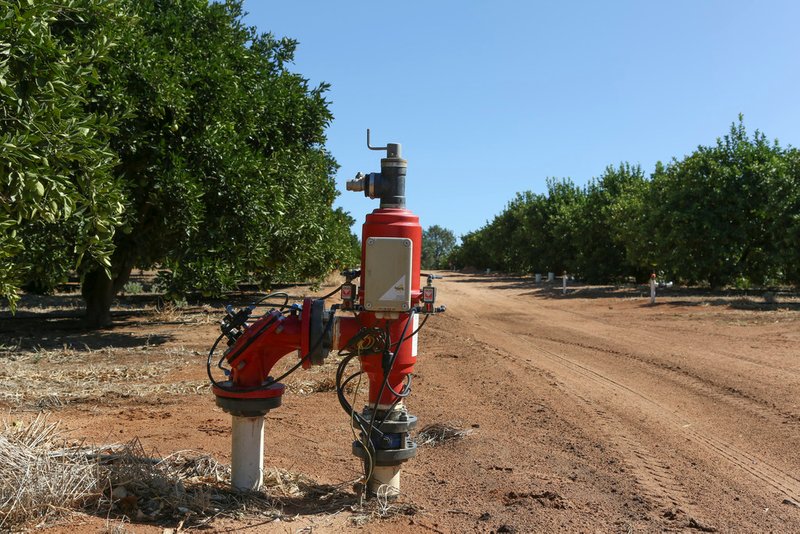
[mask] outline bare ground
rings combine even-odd
[[[282,407],[268,414],[265,466],[311,477],[319,490],[297,496],[270,488],[267,495],[281,511],[276,515],[241,513],[192,523],[214,531],[237,529],[275,532],[378,531],[491,532],[800,532],[800,298],[779,294],[775,304],[758,297],[669,290],[651,307],[644,288],[574,287],[568,293],[528,279],[448,273],[440,283],[439,300],[449,306],[446,314],[432,318],[420,335],[420,352],[409,409],[425,424],[444,423],[470,432],[460,439],[421,448],[418,457],[404,465],[402,500],[385,519],[359,508],[351,487],[361,469],[350,453],[351,430],[330,386],[331,365],[296,373]],[[23,419],[43,410],[64,423],[69,439],[97,444],[126,443],[137,436],[145,449],[163,455],[189,449],[229,462],[229,417],[215,407],[205,379],[205,356],[217,333],[218,305],[195,306],[180,310],[156,310],[148,297],[127,297],[115,312],[116,327],[91,334],[77,328],[78,297],[61,297],[51,300],[27,301],[17,319],[0,318],[0,399],[7,419]],[[48,528],[49,532],[110,531],[158,532],[179,526],[179,520],[125,522],[119,509],[109,514],[71,514]]]

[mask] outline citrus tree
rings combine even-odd
[[[53,112],[26,131],[42,131],[53,140],[30,137],[49,149],[67,137],[71,144],[58,151],[69,173],[52,169],[58,158],[39,159],[15,136],[4,145],[22,148],[3,158],[9,169],[21,169],[7,190],[17,202],[5,215],[6,236],[12,235],[16,220],[30,221],[22,240],[12,237],[2,253],[26,269],[23,279],[6,276],[5,294],[11,296],[18,282],[26,280],[45,290],[73,267],[80,273],[89,326],[109,324],[111,299],[127,280],[134,266],[168,268],[167,286],[174,292],[198,291],[217,295],[245,277],[264,283],[313,278],[355,260],[349,215],[333,208],[335,160],[325,149],[325,129],[332,119],[324,85],[314,86],[290,68],[297,42],[260,33],[244,24],[241,2],[126,0],[76,0],[72,3],[36,3],[36,7],[8,6],[30,14],[32,28],[46,38],[33,38],[30,49],[18,47],[30,32],[23,22],[11,16],[2,41],[22,59],[11,65],[5,110],[15,120],[40,119],[42,105]],[[39,63],[52,66],[49,78],[39,76]],[[75,198],[65,204],[49,192],[62,184],[60,199]],[[36,272],[35,265],[47,265],[46,272]],[[32,64],[30,74],[15,74]],[[62,24],[57,14],[70,11]],[[15,98],[26,105],[14,108]]]
[[[77,0],[22,2],[0,0],[0,107],[0,272],[0,294],[15,305],[18,285],[30,279],[48,286],[62,278],[69,269],[81,264],[92,264],[99,272],[108,273],[114,248],[115,229],[122,223],[126,199],[114,170],[119,161],[108,140],[115,132],[115,121],[123,110],[95,109],[92,95],[101,92],[100,72],[112,61],[112,50],[124,41],[121,29],[126,15],[122,8],[100,0]]]

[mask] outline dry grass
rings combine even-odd
[[[457,423],[433,423],[426,426],[418,432],[417,437],[419,445],[427,445],[433,447],[447,442],[460,440],[472,433],[472,429],[467,428],[463,428]]]
[[[196,364],[200,353],[183,347],[159,348],[146,346],[134,349],[124,348],[107,348],[96,350],[77,350],[68,346],[59,349],[47,350],[18,351],[15,347],[0,347],[0,402],[15,408],[28,409],[57,409],[75,402],[96,401],[105,397],[140,398],[156,394],[193,394],[208,393],[207,380],[170,380],[170,374],[190,364]],[[158,351],[158,361],[149,361],[153,351]],[[118,363],[126,359],[132,363]],[[171,357],[164,360],[165,354]]]
[[[146,310],[152,322],[161,324],[198,325],[206,325],[214,323],[218,323],[224,312],[221,308],[212,306],[205,304],[198,306],[189,306],[184,303],[165,302],[157,304],[153,306],[148,306]]]
[[[13,528],[34,520],[45,519],[49,516],[61,513],[71,508],[81,508],[98,493],[98,465],[81,454],[60,453],[57,448],[60,442],[57,423],[48,423],[45,417],[39,416],[27,424],[17,421],[10,423],[4,422],[0,434],[0,530]]]
[[[272,519],[283,517],[283,499],[306,499],[317,508],[341,510],[354,498],[333,487],[318,485],[306,477],[275,469],[267,473],[263,492],[235,492],[229,488],[230,469],[209,456],[190,451],[177,452],[163,458],[147,453],[137,438],[125,445],[66,447],[63,439],[58,436],[58,423],[49,423],[45,417],[37,416],[33,421],[5,423],[0,431],[0,530],[22,529],[58,516],[81,510],[117,520],[114,525],[123,527],[126,521],[177,521],[182,528],[207,524],[219,517],[264,517]]]
[[[335,391],[336,387],[335,382],[335,376],[336,370],[342,358],[335,353],[337,352],[332,352],[321,366],[313,366],[306,370],[301,370],[289,377],[286,381],[287,389],[294,394],[303,395],[310,395],[315,393]],[[351,394],[356,390],[356,381],[351,381],[345,388],[346,393]],[[293,362],[282,362],[282,365],[286,365]],[[289,360],[288,356],[285,360]]]
[[[106,518],[108,529],[123,533],[131,521],[174,523],[179,528],[201,528],[221,517],[240,519],[253,517],[270,520],[293,521],[300,514],[334,515],[347,511],[353,513],[349,521],[358,525],[400,514],[415,514],[419,510],[414,505],[390,501],[388,493],[379,491],[377,499],[359,503],[355,494],[350,491],[351,482],[336,485],[320,484],[303,475],[275,468],[266,471],[262,490],[258,492],[238,492],[230,489],[230,468],[205,455],[192,451],[180,451],[163,458],[154,453],[147,453],[137,438],[128,443],[93,447],[84,444],[68,447],[58,432],[58,423],[51,423],[42,415],[27,422],[4,423],[0,431],[0,530],[19,530],[46,524],[49,520],[80,511]]]
[[[360,502],[358,505],[351,506],[351,511],[355,512],[350,518],[350,522],[356,526],[362,526],[375,520],[382,520],[401,515],[415,515],[421,511],[419,507],[413,503],[401,502],[394,500],[397,496],[394,489],[387,485],[381,485],[377,490],[375,499]]]

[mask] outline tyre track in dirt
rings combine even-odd
[[[566,357],[540,347],[533,346],[534,349],[548,357],[553,361],[594,381],[608,386],[615,391],[624,391],[641,399],[655,408],[663,419],[670,422],[675,426],[679,428],[693,441],[702,445],[711,451],[720,455],[735,465],[774,487],[788,497],[796,501],[800,500],[800,481],[789,473],[774,466],[755,456],[737,448],[733,445],[711,435],[698,432],[690,429],[691,422],[676,415],[668,409],[646,395],[574,361]],[[603,419],[610,420],[606,413],[597,408],[596,412],[602,412]],[[581,396],[589,405],[593,402]]]
[[[672,346],[686,347],[688,342],[677,339],[675,334],[680,334],[680,338],[689,339],[693,336],[701,335],[697,331],[673,325],[670,326],[670,336],[663,333],[657,328],[649,328],[644,332],[604,322],[604,328],[622,333],[630,340],[653,345],[661,345],[668,344]],[[800,370],[797,366],[781,365],[768,361],[764,357],[758,358],[748,356],[740,352],[722,350],[717,347],[714,351],[715,356],[729,359],[733,362],[754,366],[758,368],[766,368],[778,373],[792,375],[800,380]],[[717,338],[723,338],[732,344],[751,343],[752,339],[716,331],[713,335]],[[562,313],[570,314],[590,322],[596,322],[598,318],[573,310],[561,310]],[[658,321],[658,318],[652,318],[651,322]]]
[[[552,337],[541,337],[529,335],[539,341],[548,341],[556,344],[569,346],[596,352],[600,352],[619,357],[623,357],[653,368],[653,372],[660,373],[663,379],[675,382],[676,386],[681,386],[701,393],[709,398],[728,403],[761,419],[767,420],[774,416],[781,418],[783,424],[800,425],[800,414],[779,409],[774,404],[737,389],[691,372],[685,368],[658,360],[647,358],[633,352],[623,351],[586,343],[565,340]]]
[[[683,339],[683,335],[669,337],[665,334],[652,334],[639,328],[623,328],[597,319],[589,315],[553,306],[552,301],[544,303],[537,302],[545,312],[552,315],[547,322],[559,324],[558,328],[537,329],[531,334],[527,318],[511,317],[505,320],[506,325],[514,325],[514,331],[538,341],[546,340],[561,345],[568,345],[588,351],[587,358],[603,353],[625,361],[625,366],[635,362],[652,367],[647,373],[661,373],[661,377],[687,389],[688,393],[701,395],[703,399],[711,399],[749,413],[764,422],[788,425],[794,429],[796,437],[800,439],[800,406],[795,395],[800,389],[800,372],[794,358],[786,358],[792,365],[771,366],[749,359],[742,360],[738,354],[723,350],[716,346],[693,350]],[[777,392],[772,386],[788,380],[796,386],[785,399],[775,398]],[[582,320],[580,324],[562,319],[562,315],[579,315]],[[746,367],[742,370],[735,365],[745,360]],[[710,359],[713,365],[702,364]],[[721,361],[731,357],[734,362]],[[696,362],[693,358],[703,359]]]
[[[641,327],[648,317],[631,321],[629,328],[613,325],[588,315],[561,308],[576,302],[536,299],[521,295],[519,290],[492,290],[487,282],[450,283],[445,290],[461,316],[470,324],[476,338],[504,351],[506,358],[524,368],[552,378],[556,389],[573,397],[587,415],[584,424],[599,426],[600,435],[632,472],[645,498],[662,509],[665,518],[675,516],[670,506],[694,518],[728,521],[728,525],[738,525],[734,508],[751,507],[768,511],[785,500],[800,501],[800,463],[795,452],[800,418],[791,405],[776,403],[758,394],[763,390],[745,391],[737,387],[738,371],[729,359],[740,359],[731,339],[715,338],[711,328],[705,344],[689,347],[696,340],[661,332],[653,337]],[[744,362],[755,383],[781,385],[775,375],[791,380],[782,392],[790,404],[797,375],[792,361],[765,365],[751,354]],[[690,368],[669,361],[676,344],[690,356],[702,352]],[[792,521],[800,529],[800,513],[785,506],[777,511],[780,521]],[[727,497],[737,504],[725,505]],[[574,316],[581,315],[577,325]]]

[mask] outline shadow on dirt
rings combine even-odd
[[[17,311],[13,316],[9,310],[0,311],[0,345],[13,350],[43,350],[66,349],[80,351],[91,351],[108,348],[130,348],[148,345],[161,345],[173,338],[168,334],[159,332],[146,334],[130,332],[144,323],[157,323],[152,316],[156,298],[138,299],[120,298],[112,311],[113,325],[103,329],[87,329],[83,321],[84,309],[81,297],[77,294],[46,296],[25,294],[20,300]]]
[[[12,350],[42,350],[65,349],[87,351],[109,348],[131,348],[163,344],[175,338],[169,332],[172,327],[189,324],[202,324],[217,323],[224,314],[225,305],[230,304],[237,308],[249,305],[263,297],[264,293],[236,291],[217,298],[190,297],[187,301],[176,303],[165,300],[162,295],[153,293],[146,294],[122,295],[115,298],[111,312],[113,324],[107,328],[87,329],[82,318],[86,309],[80,293],[75,292],[50,295],[22,294],[15,315],[7,308],[0,308],[0,347]],[[275,290],[289,293],[289,303],[301,300],[303,291],[291,286]],[[264,308],[280,307],[286,300],[281,296],[269,299],[261,304]]]
[[[20,351],[65,349],[88,352],[108,348],[130,348],[160,345],[170,341],[173,336],[166,334],[155,334],[141,335],[125,332],[115,332],[111,330],[84,330],[81,318],[73,319],[17,318],[13,319],[0,319],[0,345]]]
[[[761,289],[741,290],[714,290],[706,288],[672,286],[674,287],[657,289],[657,298],[670,299],[666,301],[657,302],[655,306],[718,306],[744,310],[761,311],[788,310],[800,312],[800,294],[796,291],[782,290],[778,291]],[[606,285],[586,285],[580,282],[568,281],[566,294],[564,294],[561,279],[557,278],[555,282],[536,282],[534,278],[526,276],[514,276],[502,274],[482,274],[463,278],[451,278],[450,280],[459,283],[487,283],[490,289],[507,290],[528,290],[521,295],[555,300],[621,298],[649,298],[650,292],[649,286],[644,284]],[[648,301],[642,306],[651,306]]]
[[[303,495],[288,496],[272,495],[276,501],[280,503],[283,514],[287,516],[324,514],[337,513],[345,509],[350,509],[358,504],[358,498],[354,493],[347,491],[340,486],[325,484],[313,483],[302,486]]]

